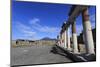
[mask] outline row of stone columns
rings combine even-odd
[[[64,31],[59,35],[58,39],[59,41],[58,42],[59,46],[63,47],[64,48],[68,48],[66,49],[71,50],[70,41],[70,36],[69,29],[68,29]]]
[[[95,54],[94,49],[94,45],[93,41],[92,32],[90,21],[89,19],[88,8],[82,11],[83,28],[83,31],[85,43],[87,53],[90,54]],[[60,43],[58,44],[64,45],[61,47],[67,48],[69,50],[71,49],[70,45],[71,47],[70,40],[69,28],[67,29],[66,29],[60,34],[61,36],[59,40],[60,40]],[[76,21],[72,22],[72,50],[74,53],[78,53],[78,47],[77,40],[76,27],[76,22],[74,22]]]

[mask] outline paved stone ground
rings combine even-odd
[[[38,46],[24,47],[11,48],[11,65],[23,65],[34,64],[38,64],[53,63],[59,63],[62,62],[60,63],[65,62],[68,63],[66,62],[71,62],[73,61],[65,57],[58,54],[54,54],[50,52],[50,51],[52,47],[53,46],[49,46],[45,45],[46,46]]]

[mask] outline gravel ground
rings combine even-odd
[[[11,65],[21,65],[36,64],[41,64],[50,63],[54,63],[67,62],[65,63],[69,62],[73,62],[71,60],[65,57],[58,54],[54,54],[50,52],[50,51],[52,47],[53,46],[48,45],[50,46],[46,45],[44,46],[38,46],[24,47],[11,48]]]

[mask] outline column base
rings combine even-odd
[[[89,53],[87,54],[86,55],[86,56],[95,55],[95,53]]]
[[[70,51],[72,51],[72,49],[70,48],[66,48]]]
[[[78,52],[74,52],[74,54],[81,54]]]

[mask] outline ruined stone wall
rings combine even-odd
[[[56,43],[56,41],[54,40],[37,40],[35,41],[31,42],[33,41],[29,42],[31,41],[12,41],[12,46],[15,47],[24,46],[28,46],[41,45],[55,45]]]

